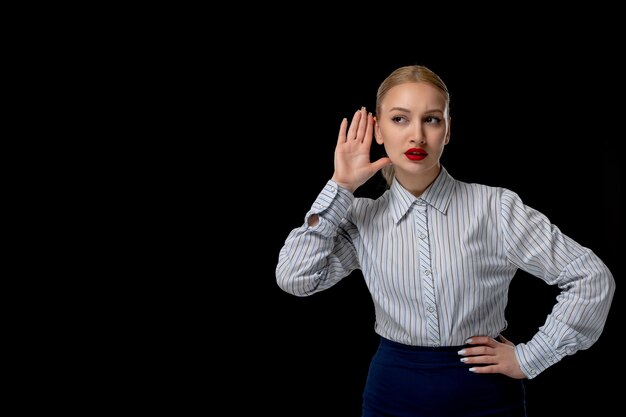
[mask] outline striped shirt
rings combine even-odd
[[[517,344],[515,350],[521,369],[528,378],[532,378],[567,355],[589,347],[597,340],[604,327],[615,288],[614,278],[604,263],[591,251],[566,236],[541,213],[525,205],[517,194],[507,189],[457,181],[443,168],[438,177],[418,199],[396,182],[377,199],[355,198],[353,194],[330,179],[306,215],[304,224],[290,232],[280,252],[276,272],[277,283],[284,291],[299,296],[307,296],[329,288],[356,269],[360,269],[372,296],[375,309],[375,331],[381,336],[403,344],[423,346],[458,346],[471,336],[482,335],[497,337],[506,327],[505,310],[509,285],[518,268],[561,288],[555,307],[530,341]],[[318,215],[319,223],[312,227],[306,221],[314,214]]]

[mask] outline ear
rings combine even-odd
[[[380,130],[380,127],[376,118],[375,116],[374,119],[375,126],[374,127],[374,131],[376,142],[380,145],[384,144],[383,143],[383,139],[382,134]]]
[[[446,134],[445,143],[443,144],[447,145],[448,144],[450,140],[451,130],[451,117],[448,118],[447,126],[447,130]]]

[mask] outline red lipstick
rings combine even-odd
[[[420,148],[411,148],[405,152],[405,156],[406,155],[408,159],[415,161],[420,161],[427,157],[428,153],[424,150]]]

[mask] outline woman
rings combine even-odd
[[[364,108],[356,111],[348,128],[347,118],[341,122],[335,153],[335,171],[307,214],[303,225],[292,230],[280,251],[276,274],[279,287],[296,296],[307,296],[330,287],[356,269],[361,269],[374,303],[376,316],[375,330],[380,336],[380,346],[373,357],[363,395],[363,416],[525,416],[524,378],[533,378],[565,356],[590,347],[602,333],[616,284],[608,268],[594,253],[562,233],[545,215],[525,205],[517,194],[507,189],[463,182],[453,179],[439,162],[445,146],[450,140],[449,94],[445,83],[434,73],[424,66],[407,66],[396,69],[379,85],[375,117]],[[562,290],[545,323],[529,341],[515,345],[500,334],[506,328],[505,311],[509,284],[519,268]],[[381,169],[389,187],[378,199],[355,198],[353,192]],[[370,148],[373,137],[384,147],[387,156],[370,162]]]

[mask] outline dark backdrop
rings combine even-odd
[[[173,407],[173,415],[196,414],[198,409],[217,415],[324,416],[358,417],[368,364],[376,348],[373,305],[358,271],[331,289],[307,298],[297,298],[279,290],[274,275],[279,251],[290,230],[300,225],[309,206],[333,172],[333,153],[340,121],[362,106],[373,109],[377,86],[395,67],[423,63],[441,75],[451,91],[452,137],[441,161],[456,179],[511,188],[573,238],[594,250],[614,272],[618,288],[604,333],[594,347],[567,358],[527,383],[529,416],[578,415],[609,416],[624,400],[613,395],[611,378],[622,376],[620,337],[623,218],[621,171],[624,105],[621,22],[611,22],[623,14],[585,6],[582,20],[571,15],[573,7],[559,8],[555,17],[533,7],[524,19],[521,8],[493,19],[489,6],[487,23],[464,18],[472,30],[453,25],[448,11],[419,4],[419,13],[400,10],[410,20],[389,30],[381,27],[383,18],[377,14],[338,38],[330,30],[355,17],[317,5],[288,17],[268,4],[237,5],[237,13],[157,9],[166,15],[161,20],[143,8],[127,34],[114,21],[102,39],[117,38],[112,46],[89,43],[94,59],[65,72],[86,95],[101,103],[101,108],[78,102],[86,117],[73,113],[73,119],[87,123],[86,133],[106,128],[112,141],[96,141],[102,152],[80,154],[83,161],[114,154],[109,164],[95,166],[106,184],[102,194],[96,183],[86,187],[100,197],[91,204],[103,209],[103,216],[91,217],[107,233],[94,234],[105,250],[78,240],[88,257],[69,252],[95,291],[67,294],[98,311],[96,322],[81,309],[67,309],[82,322],[69,333],[80,340],[69,347],[54,340],[32,346],[55,345],[70,355],[80,372],[71,385],[55,384],[64,393],[56,400],[73,405],[130,409],[123,401],[134,398],[136,409]],[[557,293],[537,279],[520,272],[511,285],[507,335],[514,342],[526,341],[544,321]],[[377,196],[381,191],[375,179],[357,191],[360,196]],[[88,268],[106,268],[105,279],[93,279]],[[64,374],[67,361],[54,357],[63,373],[49,373],[52,379]],[[93,113],[103,116],[102,123],[91,124]],[[90,331],[97,336],[85,339],[83,331]],[[103,262],[90,262],[97,252]],[[104,303],[92,303],[96,293]],[[66,304],[50,295],[54,304]]]
[[[425,64],[441,76],[451,92],[452,135],[441,162],[457,180],[511,188],[529,205],[543,212],[565,233],[597,253],[612,270],[620,288],[621,267],[619,261],[622,233],[621,183],[618,146],[622,127],[615,95],[621,86],[615,60],[591,49],[570,49],[544,43],[540,51],[532,45],[507,50],[471,48],[464,54],[433,54],[429,47],[400,48],[402,52],[351,55],[348,47],[331,50],[305,45],[283,57],[270,56],[254,68],[254,79],[245,84],[254,101],[256,128],[250,138],[255,150],[254,161],[245,163],[254,177],[242,192],[254,199],[256,210],[245,229],[253,231],[250,248],[260,260],[252,266],[242,263],[246,301],[241,303],[250,320],[239,335],[256,353],[245,359],[245,389],[252,389],[255,404],[274,415],[320,415],[359,416],[362,390],[370,359],[376,348],[373,307],[359,271],[328,290],[306,298],[298,298],[282,292],[275,283],[274,271],[279,251],[289,231],[303,222],[304,215],[333,171],[333,152],[340,122],[362,105],[373,111],[377,85],[398,65]],[[593,347],[563,360],[526,384],[529,416],[578,414],[585,409],[604,416],[621,401],[611,396],[610,371],[621,367],[617,343],[620,292],[618,288],[604,333]],[[557,290],[520,271],[513,281],[509,295],[507,336],[515,342],[527,341],[543,323],[555,300]],[[378,175],[356,193],[373,198],[382,192],[382,179]]]

